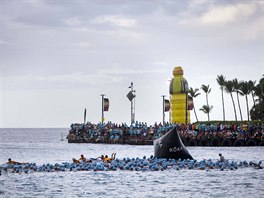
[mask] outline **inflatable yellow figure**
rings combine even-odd
[[[182,67],[178,66],[174,68],[173,73],[174,78],[171,80],[170,85],[170,90],[169,90],[171,97],[170,104],[171,102],[171,122],[174,123],[186,123],[186,121],[190,123],[190,111],[188,111],[187,93],[189,89],[187,80],[183,77],[183,72]],[[186,120],[186,116],[187,116],[187,120]]]

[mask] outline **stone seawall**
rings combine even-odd
[[[245,140],[241,139],[227,139],[229,138],[224,139],[218,138],[206,139],[206,138],[198,140],[196,139],[188,139],[181,137],[182,141],[185,146],[209,146],[213,147],[226,146],[237,146],[235,147],[244,146],[264,146],[264,141],[262,140],[263,141],[256,139],[249,139]],[[151,140],[145,140],[129,139],[110,141],[99,140],[75,139],[68,139],[68,143],[91,143],[112,144],[118,144],[139,145],[153,145],[153,141]]]

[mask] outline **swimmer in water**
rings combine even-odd
[[[220,158],[220,162],[225,162],[225,160],[224,156],[220,153],[219,154]]]

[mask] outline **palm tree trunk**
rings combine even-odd
[[[246,97],[247,110],[248,122],[249,120],[249,111],[248,100],[247,95],[245,95]]]
[[[195,107],[193,108],[194,110],[195,116],[196,118],[197,123],[198,122],[198,118],[196,112]]]
[[[254,106],[255,108],[255,101],[253,92],[250,93],[252,93],[252,97]]]
[[[234,100],[232,94],[232,92],[230,92],[231,97],[233,104],[235,116],[236,123],[237,121],[237,117],[235,105]]]
[[[207,106],[209,109],[208,97],[208,93],[206,93],[206,98]],[[208,110],[208,121],[210,121],[210,117],[209,112]]]
[[[238,92],[236,92],[237,94],[237,99],[240,113],[241,121],[243,121],[241,109],[239,98]]]
[[[222,96],[222,100],[223,114],[223,120],[225,123],[225,112],[224,101],[223,92],[223,88],[221,88]]]

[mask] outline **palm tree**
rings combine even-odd
[[[239,98],[239,90],[241,85],[240,84],[236,78],[234,80],[233,78],[234,88],[235,93],[236,91],[238,104],[241,120],[242,121],[243,121],[241,109]]]
[[[264,74],[261,79],[260,79],[258,84],[255,86],[254,91],[256,98],[255,103],[256,101],[255,107],[254,105],[250,111],[250,115],[252,120],[260,120],[264,121]]]
[[[193,89],[191,86],[189,90],[189,95],[194,99],[196,97],[202,93],[198,93],[199,89],[197,88]],[[194,111],[196,119],[197,123],[198,121],[197,114],[196,113],[195,106],[193,106]]]
[[[255,94],[257,97],[256,103],[257,102],[263,102],[264,100],[264,74],[263,77],[260,79],[259,84],[256,85],[255,90]]]
[[[218,78],[216,79],[218,84],[219,84],[221,91],[222,96],[222,100],[223,114],[223,120],[225,123],[225,110],[224,103],[223,90],[225,82],[225,77],[221,74],[221,75],[216,77]]]
[[[237,117],[235,105],[233,97],[232,92],[234,92],[234,85],[233,81],[230,80],[225,82],[225,87],[224,88],[227,93],[230,93],[233,104],[235,116],[235,120],[237,121]]]
[[[203,105],[202,108],[199,109],[208,115],[208,123],[210,120],[209,114],[213,108],[213,106],[210,106],[210,107],[206,105]]]
[[[249,80],[248,83],[250,91],[250,92],[252,95],[253,102],[254,106],[256,105],[254,97],[255,93],[254,94],[256,81]]]
[[[202,85],[201,89],[206,93],[206,98],[207,106],[209,109],[208,97],[209,92],[210,94],[211,89],[208,84],[206,87],[206,85]],[[207,111],[208,116],[208,120],[210,120],[210,114],[209,116],[210,111]]]
[[[242,81],[241,84],[239,92],[240,94],[246,97],[247,112],[248,122],[249,120],[249,112],[248,99],[247,95],[250,94],[250,86],[248,82],[244,81]]]

